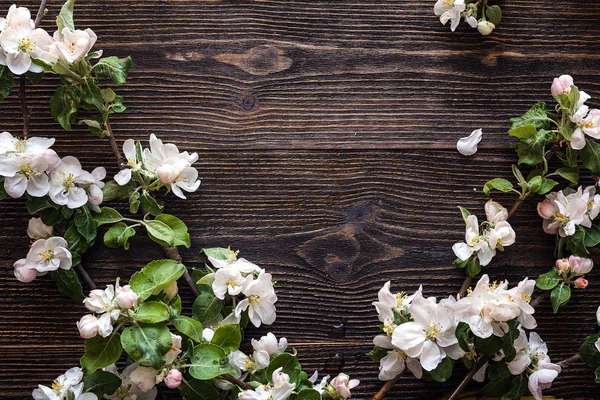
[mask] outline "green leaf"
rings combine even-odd
[[[0,101],[7,97],[12,91],[14,84],[14,78],[12,73],[7,66],[0,65]]]
[[[112,335],[106,338],[99,336],[85,340],[85,354],[80,360],[80,362],[86,375],[90,375],[98,369],[104,368],[116,362],[122,354],[122,349],[120,339],[120,335],[117,333],[113,333]]]
[[[164,356],[172,347],[172,342],[168,327],[164,324],[147,324],[141,323],[136,326],[131,326],[124,329],[122,334],[121,341],[123,348],[131,358],[143,365],[158,369],[164,366],[165,360]]]
[[[508,368],[506,363],[494,363],[489,366],[487,371],[490,382],[480,390],[482,394],[489,397],[497,396],[501,396],[509,390],[513,377]]]
[[[72,123],[76,120],[77,114],[80,104],[80,99],[78,91],[74,86],[68,85],[60,85],[57,89],[50,102],[51,112],[52,117],[67,131],[71,131],[72,127]]]
[[[596,383],[600,384],[600,367],[598,367],[595,371],[595,383]]]
[[[211,381],[201,381],[194,379],[187,375],[182,381],[179,387],[180,392],[183,397],[187,400],[214,400],[219,398],[219,391],[213,386]]]
[[[159,214],[155,219],[167,225],[173,231],[174,237],[173,246],[185,246],[186,248],[190,248],[191,244],[190,238],[187,227],[184,222],[180,219],[174,216],[167,214]]]
[[[552,291],[550,296],[552,304],[553,312],[557,314],[559,307],[560,307],[568,303],[571,296],[571,290],[569,284],[562,283],[556,287]]]
[[[474,277],[478,275],[481,271],[481,266],[479,260],[476,258],[471,258],[470,260],[469,258],[465,271],[468,276]]]
[[[133,191],[132,187],[127,185],[123,186],[118,185],[115,181],[108,181],[102,190],[103,194],[103,201],[106,202],[111,201],[117,199],[128,199]]]
[[[209,380],[221,375],[233,373],[234,371],[227,361],[227,357],[223,349],[218,346],[211,344],[200,344],[194,348],[192,357],[190,358],[191,366],[188,372],[195,378],[201,380]]]
[[[73,261],[73,265],[77,265],[80,261],[80,256],[86,252],[89,248],[89,245],[85,238],[79,233],[73,222],[69,227],[65,233],[64,238],[68,243],[68,250],[72,253]]]
[[[113,56],[109,57],[101,58],[95,66],[95,70],[96,76],[100,79],[111,79],[117,85],[121,85],[126,83],[127,75],[132,63],[131,57],[121,58]]]
[[[528,390],[528,379],[522,374],[514,377],[512,380],[507,393],[503,396],[507,399],[514,400],[520,400],[522,396],[526,394]]]
[[[556,173],[568,181],[574,184],[578,184],[579,181],[580,169],[579,167],[567,167],[563,168],[556,169]]]
[[[171,321],[177,330],[178,331],[188,337],[197,342],[202,342],[202,334],[203,328],[202,324],[198,321],[192,318],[185,316],[179,316],[171,320]]]
[[[84,388],[84,392],[88,393],[92,393],[96,395],[98,399],[102,399],[106,395],[111,396],[121,385],[121,380],[119,376],[109,372],[100,370],[91,375],[83,377]]]
[[[128,240],[136,234],[135,229],[129,226],[122,222],[119,222],[108,229],[104,236],[104,244],[108,247],[113,248],[117,248],[123,246],[124,250],[129,250],[129,245]]]
[[[150,214],[156,216],[162,213],[164,209],[164,205],[160,204],[149,192],[145,191],[141,195],[140,199],[142,208],[145,212]]]
[[[195,286],[197,287],[199,294],[193,304],[192,309],[193,317],[203,323],[212,320],[220,313],[223,306],[223,301],[219,299],[215,296],[211,286],[200,284]]]
[[[282,368],[282,372],[286,373],[290,378],[290,383],[295,384],[299,382],[301,372],[302,372],[301,366],[296,356],[288,353],[283,353],[274,357],[268,367],[267,366],[266,374],[269,382],[272,383],[272,376],[273,372],[279,368]]]
[[[600,333],[590,336],[589,335],[581,346],[579,352],[582,359],[587,365],[593,368],[600,367],[600,351],[596,348],[595,344],[600,338]]]
[[[524,164],[533,166],[543,162],[545,155],[545,145],[554,142],[556,138],[556,134],[549,130],[540,129],[535,136],[526,139],[522,139],[517,143],[513,144],[519,157],[519,164]]]
[[[577,256],[584,257],[588,257],[589,253],[585,245],[585,238],[586,232],[582,226],[577,226],[574,234],[570,236],[566,237],[565,243],[568,250],[572,252],[572,254]]]
[[[80,125],[85,124],[92,133],[99,136],[100,138],[104,138],[106,135],[106,133],[102,126],[100,121],[95,120],[96,116],[95,116],[90,119],[85,119],[78,121],[78,125]]]
[[[296,400],[321,400],[321,396],[319,392],[317,391],[318,390],[306,388],[308,389],[303,389],[299,391],[297,395]]]
[[[471,348],[470,344],[472,343],[473,339],[470,328],[468,324],[463,322],[459,322],[455,331],[455,336],[457,337],[459,346],[466,352],[470,352]]]
[[[111,104],[109,106],[109,112],[110,114],[115,113],[120,113],[124,112],[127,108],[123,105],[123,100],[122,96],[115,96],[115,98]]]
[[[584,243],[586,247],[594,247],[599,244],[600,244],[600,229],[597,225],[593,225],[589,228],[585,228],[585,236]]]
[[[80,94],[82,102],[82,107],[86,110],[96,110],[102,112],[104,106],[104,102],[102,97],[102,93],[99,87],[97,86],[94,78],[88,78],[79,86],[80,90]]]
[[[222,348],[226,354],[233,352],[239,349],[242,339],[242,335],[238,324],[227,324],[219,327],[215,330],[211,343],[217,345]]]
[[[52,272],[52,277],[56,282],[58,288],[61,293],[73,299],[82,301],[85,297],[83,293],[83,289],[81,283],[77,274],[74,269],[65,270],[65,269],[60,268]]]
[[[152,240],[164,246],[174,246],[174,234],[172,230],[169,226],[162,222],[157,220],[152,220],[150,221],[145,221],[144,226],[146,227],[148,235]]]
[[[75,226],[76,226],[79,233],[86,239],[88,243],[92,244],[96,238],[97,232],[97,225],[92,216],[88,208],[85,207],[80,209],[74,219]]]
[[[60,12],[56,20],[58,31],[61,32],[64,28],[68,28],[73,31],[75,30],[74,26],[73,17],[73,12],[75,0],[67,0],[62,7]]]
[[[49,207],[50,208],[43,209],[40,213],[40,217],[43,223],[50,226],[57,224],[64,219],[61,209],[57,209]]]
[[[177,295],[171,302],[168,307],[169,309],[170,318],[175,318],[179,316],[180,316],[182,308],[181,304],[181,300],[180,296]]]
[[[30,214],[32,215],[36,214],[41,211],[52,206],[48,201],[48,197],[33,197],[29,196],[26,202],[26,206]]]
[[[483,338],[475,337],[475,349],[477,353],[480,353],[491,357],[495,355],[503,346],[503,339],[497,336],[493,335],[487,338]]]
[[[511,126],[511,130],[526,125],[533,125],[536,130],[543,129],[548,129],[550,125],[553,120],[549,118],[547,112],[545,104],[546,103],[540,102],[535,105],[522,116],[513,118],[510,119]]]
[[[120,213],[113,208],[107,207],[102,207],[100,213],[94,214],[93,218],[98,226],[101,226],[107,224],[112,224],[117,223],[123,220],[124,218]]]
[[[500,24],[502,17],[502,13],[501,8],[497,5],[493,5],[487,7],[485,12],[488,20],[496,26]]]
[[[509,135],[521,139],[526,139],[534,137],[537,133],[537,130],[535,126],[531,124],[526,124],[528,125],[522,125],[513,129],[509,130]]]
[[[139,199],[141,194],[137,191],[132,191],[129,197],[130,212],[135,215],[138,211],[139,207],[141,203]]]
[[[581,160],[585,168],[586,168],[596,175],[600,175],[600,145],[591,139],[587,139],[585,147],[580,151]]]
[[[539,289],[544,290],[550,290],[556,287],[560,280],[558,275],[558,271],[554,268],[546,273],[542,274],[538,277],[536,281],[536,285]]]
[[[454,363],[449,357],[445,357],[435,369],[429,372],[433,380],[437,382],[445,382],[452,374]]]
[[[202,251],[205,255],[214,259],[219,260],[226,260],[230,259],[235,252],[231,251],[231,249],[229,248],[206,248],[202,249]],[[233,261],[237,260],[235,259],[237,258],[233,257]]]
[[[463,269],[464,268],[467,266],[470,259],[464,260],[462,260],[458,258],[456,258],[453,262],[453,264],[459,268]]]
[[[109,103],[113,102],[115,100],[116,96],[115,92],[110,88],[106,88],[101,90],[102,99],[106,102]]]
[[[165,321],[169,319],[169,314],[167,305],[162,302],[156,301],[149,301],[144,303],[139,307],[134,315],[134,320],[145,323],[157,323]]]
[[[154,260],[148,264],[140,271],[134,273],[129,282],[132,289],[139,295],[142,300],[146,300],[152,294],[168,286],[181,277],[185,270],[185,266],[173,260]]]
[[[532,179],[527,182],[528,188],[530,192],[535,193],[539,190],[542,184],[542,179],[544,179],[540,176],[534,176]]]
[[[516,355],[516,350],[514,346],[514,342],[519,338],[520,333],[514,321],[509,321],[507,324],[510,330],[502,337],[503,343],[502,349],[505,357],[505,361],[508,363],[513,361]]]
[[[470,213],[466,208],[459,206],[458,207],[461,213],[461,215],[465,223],[466,223],[467,219],[470,215]]]
[[[366,354],[366,355],[370,357],[373,362],[377,363],[388,354],[388,350],[377,346],[374,346],[373,350]],[[384,335],[380,335],[386,337],[388,337]]]
[[[548,178],[542,178],[542,183],[540,187],[537,192],[538,194],[542,195],[546,194],[552,190],[557,184],[558,186],[558,182]]]

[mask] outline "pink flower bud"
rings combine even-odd
[[[600,177],[596,175],[591,174],[593,175],[591,175],[592,179],[596,182],[599,182],[600,181]]]
[[[593,262],[591,259],[574,256],[569,256],[569,263],[571,267],[571,271],[578,276],[584,275],[588,273],[592,270],[593,266]]]
[[[124,285],[126,286],[121,287],[116,296],[116,300],[120,307],[124,309],[128,309],[132,307],[138,300],[139,296],[131,289],[129,285]]]
[[[562,259],[560,259],[556,260],[556,269],[562,272],[568,273],[571,267],[568,259],[564,258]]]
[[[552,219],[556,212],[556,210],[555,206],[553,202],[547,199],[542,202],[538,203],[537,208],[538,214],[544,219]]]
[[[331,381],[330,385],[334,388],[338,395],[345,399],[350,398],[351,394],[350,390],[358,386],[360,381],[355,379],[351,380],[349,376],[345,374],[341,373]]]
[[[98,321],[96,317],[90,314],[89,314],[82,317],[80,321],[77,322],[77,326],[80,332],[80,336],[85,339],[88,339],[96,336],[98,332]]]
[[[573,78],[569,75],[561,75],[560,77],[554,78],[553,83],[551,88],[551,92],[553,96],[564,93],[565,94],[569,94],[571,90],[571,87],[574,83]]]
[[[161,183],[169,184],[175,181],[180,173],[180,172],[174,165],[166,164],[158,167],[157,172],[159,179]]]
[[[165,385],[169,388],[174,389],[178,387],[181,383],[183,378],[181,372],[177,369],[171,369],[164,380]]]
[[[26,265],[27,263],[26,259],[20,259],[14,263],[14,274],[17,279],[22,282],[28,283],[34,280],[37,276],[37,270]]]
[[[575,286],[580,289],[584,289],[588,287],[589,282],[585,279],[581,277],[575,280]]]

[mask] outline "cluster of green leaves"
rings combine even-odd
[[[587,337],[584,343],[581,345],[579,353],[583,361],[590,367],[595,368],[595,382],[600,384],[600,352],[596,346],[596,344],[600,339],[600,333],[595,334]]]
[[[106,246],[112,248],[117,248],[122,247],[127,250],[129,247],[129,239],[136,234],[135,228],[141,226],[145,229],[150,239],[159,244],[165,246],[184,246],[188,249],[191,244],[187,227],[181,219],[169,214],[159,214],[153,219],[149,219],[147,215],[143,220],[138,220],[122,216],[115,208],[103,207],[100,213],[96,214],[93,218],[97,226],[107,225],[111,225],[104,235],[103,239]]]
[[[506,399],[517,400],[528,393],[527,384],[527,377],[525,372],[519,376],[512,375],[508,369],[507,364],[513,361],[516,356],[516,351],[514,345],[519,336],[519,332],[516,321],[508,321],[509,331],[502,337],[493,335],[488,338],[483,339],[474,335],[467,324],[463,322],[459,323],[456,330],[456,337],[461,348],[468,353],[477,355],[477,360],[482,359],[487,362],[501,351],[505,357],[501,360],[490,364],[487,370],[487,376],[490,382],[482,389],[481,393],[487,396],[501,396]],[[466,367],[471,368],[474,360],[464,359]]]

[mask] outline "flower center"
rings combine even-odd
[[[430,322],[427,326],[425,331],[426,337],[429,340],[435,340],[440,333],[441,333],[441,329],[440,325],[434,322]]]
[[[65,190],[69,190],[70,188],[74,187],[75,183],[74,185],[75,176],[71,173],[69,173],[65,178],[63,181],[63,185],[65,189]]]
[[[41,255],[42,261],[49,261],[53,259],[54,257],[55,256],[53,251],[51,250],[46,250],[42,252],[41,251],[40,257]]]
[[[557,212],[554,217],[554,220],[560,224],[560,225],[564,225],[570,221],[569,217],[568,217],[563,214],[559,212]]]
[[[395,294],[397,305],[398,309],[399,308],[403,305],[404,301],[408,299],[409,296],[404,292],[400,292]]]
[[[27,177],[29,177],[30,176],[32,172],[32,168],[31,163],[28,163],[20,165],[20,170],[19,172]]]
[[[239,251],[232,251],[230,250],[227,256],[227,262],[230,264],[236,261],[237,257],[237,253],[238,255]]]
[[[248,300],[251,305],[256,305],[260,303],[260,299],[259,297],[255,295],[252,295],[248,297]]]
[[[25,52],[29,54],[33,51],[36,50],[36,42],[32,42],[30,38],[23,38],[18,40],[18,50],[21,52]]]
[[[73,52],[75,51],[77,46],[76,42],[72,42],[70,46],[70,51]]]
[[[18,139],[14,145],[15,147],[15,152],[20,153],[24,152],[26,147],[27,141],[26,139]]]
[[[237,287],[236,282],[232,279],[231,278],[226,281],[226,283],[227,285],[233,287],[233,288]]]
[[[589,129],[594,127],[593,122],[589,121],[585,121],[580,124],[581,128],[584,128]]]
[[[528,303],[530,303],[532,299],[531,296],[530,296],[524,292],[523,292],[521,296],[524,301]]]
[[[446,8],[450,8],[454,5],[455,1],[456,0],[443,0],[443,3]]]
[[[63,388],[62,385],[58,380],[54,380],[51,386],[52,390],[56,392],[60,392],[62,389]]]

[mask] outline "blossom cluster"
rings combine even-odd
[[[515,233],[511,226],[507,221],[508,217],[508,211],[498,203],[490,200],[485,204],[485,211],[487,220],[480,225],[475,215],[468,215],[468,211],[462,209],[466,226],[465,241],[457,243],[453,246],[453,251],[460,261],[466,262],[476,255],[479,265],[484,266],[488,265],[496,254],[497,249],[501,251],[506,247],[515,243]]]
[[[434,6],[434,11],[435,15],[440,17],[440,21],[444,26],[449,21],[451,22],[450,29],[454,32],[462,19],[473,28],[476,28],[482,35],[486,36],[491,34],[499,23],[501,19],[501,11],[499,6],[487,6],[487,2],[480,8],[480,2],[470,2],[463,0],[437,0]],[[478,13],[480,17],[478,20]]]
[[[69,155],[61,159],[51,148],[56,139],[39,137],[25,138],[18,138],[7,132],[1,132],[0,137],[0,176],[4,178],[4,188],[10,197],[19,198],[26,193],[33,197],[41,197],[48,195],[55,204],[74,209],[81,207],[87,203],[96,208],[102,203],[103,196],[102,189],[104,185],[102,181],[106,175],[106,170],[102,167],[95,168],[91,173],[83,170],[78,159]]]
[[[82,369],[78,367],[73,367],[55,379],[50,388],[41,384],[33,391],[32,396],[34,400],[61,400],[65,399],[82,400],[98,400],[98,397],[92,393],[84,393],[84,384],[82,380],[84,376]]]
[[[124,186],[133,181],[148,189],[158,189],[163,185],[167,186],[178,197],[184,199],[186,198],[182,190],[188,192],[195,192],[199,187],[198,171],[191,166],[199,159],[197,153],[180,152],[175,144],[169,143],[165,144],[152,133],[149,142],[150,148],[141,149],[141,144],[135,142],[131,139],[126,140],[123,145],[123,150],[127,163],[127,167],[122,169],[114,178],[119,185]]]
[[[537,208],[539,216],[544,219],[543,224],[544,231],[549,234],[557,234],[561,237],[572,236],[576,231],[577,225],[588,228],[592,227],[592,221],[600,214],[600,194],[596,194],[596,186],[589,186],[584,189],[581,185],[576,191],[570,187],[557,192],[553,192],[546,195],[546,199],[538,204]]]
[[[212,251],[208,249],[205,251],[210,262],[216,269],[213,277],[212,288],[216,297],[222,300],[228,295],[239,300],[233,312],[232,318],[239,319],[243,312],[247,311],[250,322],[257,327],[263,324],[270,325],[275,321],[276,313],[275,303],[278,297],[275,293],[271,274],[258,266],[242,258],[237,259],[237,253],[228,249],[222,249],[222,251]],[[241,295],[245,296],[241,300],[237,297]]]
[[[11,5],[6,18],[0,18],[0,65],[6,65],[15,75],[21,75],[27,72],[40,73],[44,70],[40,63],[52,66],[57,63],[66,64],[72,64],[86,57],[97,40],[97,36],[91,29],[81,30],[75,30],[65,27],[54,32],[53,37],[42,28],[36,28],[30,12],[27,8]]]

